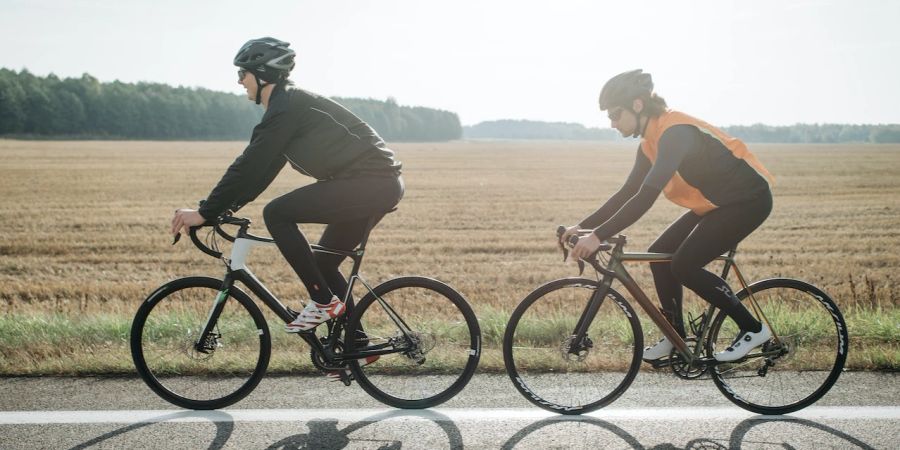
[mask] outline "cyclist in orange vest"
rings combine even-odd
[[[602,241],[617,234],[635,222],[650,208],[661,192],[671,201],[689,210],[669,226],[649,248],[650,252],[673,253],[672,262],[650,264],[663,313],[681,336],[685,336],[682,314],[682,285],[687,287],[729,315],[740,328],[739,334],[728,348],[714,355],[718,361],[735,361],[771,338],[771,331],[751,315],[722,278],[703,268],[712,260],[734,247],[765,221],[771,211],[770,174],[740,140],[732,137],[706,122],[668,108],[665,100],[654,92],[651,75],[639,69],[616,75],[604,85],[599,100],[601,110],[607,111],[612,126],[623,135],[641,138],[633,168],[624,185],[596,211],[574,226],[568,228],[560,242],[579,229],[592,228],[594,233],[579,242],[572,252],[573,257],[587,257],[597,251]],[[674,345],[664,338],[653,346],[644,349],[643,358],[649,361],[668,356]]]

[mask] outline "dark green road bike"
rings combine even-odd
[[[672,254],[624,252],[626,237],[618,236],[605,243],[595,255],[578,263],[582,270],[589,265],[596,274],[596,278],[563,278],[544,284],[528,295],[513,312],[504,333],[503,350],[506,370],[517,390],[534,405],[562,414],[580,414],[606,406],[625,392],[639,371],[644,343],[642,324],[628,300],[613,287],[613,282],[620,283],[674,347],[669,357],[649,362],[654,368],[669,370],[676,376],[688,380],[711,379],[726,398],[742,408],[761,414],[784,414],[805,408],[824,396],[838,379],[846,361],[849,341],[845,322],[837,305],[824,291],[808,283],[790,278],[770,278],[748,284],[735,262],[735,248],[716,259],[725,263],[721,276],[726,280],[732,269],[742,288],[736,295],[761,322],[768,325],[773,334],[771,339],[741,359],[731,362],[718,362],[713,355],[729,346],[740,329],[723,311],[710,306],[698,316],[688,318],[686,339],[680,336],[625,269],[625,262],[671,262]],[[573,246],[580,236],[574,235],[567,245]],[[582,230],[582,236],[592,230]]]

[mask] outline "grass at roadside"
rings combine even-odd
[[[76,318],[58,314],[12,314],[0,318],[0,337],[2,356],[0,360],[0,373],[8,375],[33,375],[130,374],[134,372],[129,345],[131,317],[107,314],[98,314]],[[844,314],[852,335],[847,368],[858,370],[899,370],[900,355],[900,310],[878,311],[863,309],[854,309]],[[295,336],[281,332],[280,324],[270,321],[269,326],[274,341],[270,373],[310,373],[316,370],[310,362],[308,347]],[[480,370],[488,372],[503,372],[501,341],[508,314],[497,311],[483,311],[479,320],[483,330],[484,348]],[[236,355],[234,347],[229,349],[233,359],[229,362],[228,371],[255,361],[247,345],[240,345]],[[187,352],[186,348],[175,345],[175,352]],[[646,321],[642,327],[648,331],[653,325]],[[785,321],[792,318],[779,317],[775,320]],[[604,324],[614,329],[617,324]],[[605,362],[615,367],[615,361]]]

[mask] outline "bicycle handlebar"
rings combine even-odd
[[[586,229],[579,229],[576,234],[570,235],[566,242],[564,244],[570,248],[574,247],[577,244],[581,237],[591,234],[594,230]],[[602,242],[598,250],[599,251],[608,251],[614,249],[614,244],[618,243],[618,237]],[[566,230],[565,226],[560,225],[557,229],[557,238],[561,238]]]
[[[193,226],[189,228],[189,236],[193,244],[204,253],[218,259],[222,257],[222,252],[216,250],[207,245],[197,234],[198,230],[207,227],[213,227],[214,232],[229,242],[234,242],[238,236],[244,236],[261,241],[274,241],[270,238],[266,238],[252,235],[246,232],[252,222],[249,218],[234,217],[232,211],[227,210],[213,221],[208,221],[198,226]],[[223,225],[236,225],[240,227],[239,231],[236,236],[229,233],[220,226]],[[181,237],[180,233],[174,236],[172,245],[177,244]],[[202,205],[203,201],[199,203]]]
[[[603,252],[610,251],[617,247],[626,244],[626,236],[619,235],[603,241],[597,250],[586,258],[580,258],[577,262],[579,269],[579,273],[583,274],[586,262],[599,272],[604,272],[598,260],[598,253]],[[568,260],[568,249],[573,247],[577,244],[581,237],[591,234],[594,230],[586,229],[579,229],[576,233],[568,237],[564,243],[560,242],[559,244],[564,257],[563,261]],[[556,230],[558,240],[562,237],[567,228],[561,225]]]

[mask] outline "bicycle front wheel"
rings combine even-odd
[[[436,280],[422,277],[404,277],[388,281],[376,287],[353,308],[347,330],[348,352],[379,348],[394,351],[383,355],[374,363],[362,366],[355,360],[349,364],[355,378],[366,392],[383,403],[398,408],[427,408],[443,403],[461,391],[471,378],[479,361],[481,349],[480,329],[475,314],[464,298],[449,286]],[[349,330],[365,330],[363,334]]]
[[[507,372],[517,390],[527,399],[539,407],[561,414],[581,414],[606,406],[620,396],[631,384],[639,370],[643,339],[640,323],[633,309],[618,292],[610,288],[581,343],[573,342],[577,324],[600,285],[597,281],[578,278],[566,278],[547,283],[528,295],[514,311],[506,328],[503,343],[504,360]]]
[[[192,277],[171,281],[153,292],[141,305],[132,324],[131,335],[131,350],[136,369],[148,386],[163,399],[180,407],[204,410],[222,408],[238,401],[250,393],[263,377],[269,361],[271,345],[267,324],[261,312],[246,294],[233,286],[226,292],[222,292],[222,280],[205,277]],[[198,347],[199,336],[216,302],[224,302],[223,310],[216,320],[211,335]]]
[[[847,358],[848,340],[847,328],[840,310],[829,296],[814,286],[798,280],[788,279],[768,279],[753,284],[737,294],[752,314],[755,310],[747,299],[750,291],[774,337],[758,349],[753,350],[746,358],[730,363],[720,363],[711,369],[712,378],[719,390],[731,401],[742,408],[761,414],[785,414],[807,407],[825,395],[838,379]],[[737,325],[721,311],[711,323],[710,336],[707,344],[709,356],[728,347],[739,331]]]

